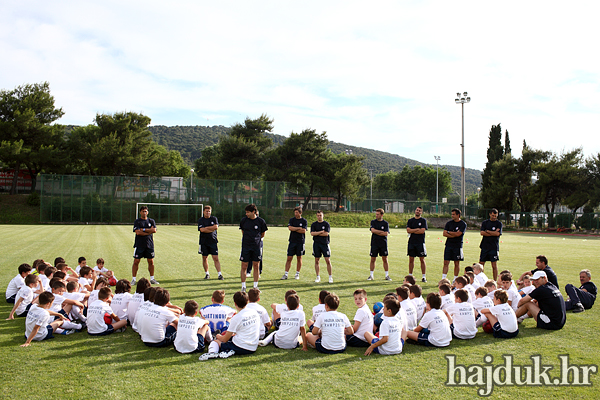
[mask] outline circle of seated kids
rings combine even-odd
[[[295,290],[287,290],[283,303],[270,305],[271,316],[260,303],[260,290],[256,288],[233,294],[234,308],[225,305],[225,291],[216,289],[212,294],[211,303],[201,308],[195,300],[187,301],[183,309],[171,303],[169,291],[160,287],[152,287],[149,280],[142,278],[137,282],[134,294],[129,280],[116,280],[113,273],[105,268],[101,258],[93,269],[86,265],[85,258],[81,257],[76,271],[69,267],[62,258],[56,258],[55,266],[37,259],[33,268],[27,264],[19,265],[17,276],[9,283],[6,293],[7,302],[15,304],[8,318],[26,317],[25,347],[36,341],[53,338],[55,333],[66,335],[87,329],[88,335],[99,336],[125,331],[129,325],[149,348],[172,346],[180,353],[202,353],[200,360],[251,354],[260,346],[272,345],[280,349],[313,348],[322,353],[331,354],[344,352],[348,346],[365,348],[365,355],[376,354],[389,355],[400,354],[406,342],[427,346],[447,347],[453,339],[469,340],[475,337],[479,327],[497,338],[515,338],[519,332],[519,323],[526,318],[534,317],[539,328],[560,329],[564,324],[565,301],[557,295],[543,270],[523,274],[518,282],[521,287],[517,288],[509,270],[501,271],[497,282],[486,278],[482,264],[475,264],[452,283],[444,278],[438,284],[438,291],[422,296],[422,290],[411,275],[406,276],[402,285],[373,305],[373,313],[367,304],[367,291],[358,288],[352,295],[357,308],[352,324],[346,315],[337,311],[340,301],[336,294],[325,290],[320,291],[310,319],[306,315]],[[586,308],[591,308],[595,299],[595,288],[593,284],[593,299]],[[580,274],[589,281],[589,269]],[[579,312],[576,303],[569,308]],[[114,294],[109,286],[115,282]]]

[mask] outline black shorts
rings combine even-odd
[[[200,245],[198,253],[203,255],[202,256],[214,255],[218,255],[218,247],[216,243],[211,243],[213,244],[204,244]]]
[[[347,346],[354,347],[369,347],[370,345],[369,343],[361,339],[354,335],[346,335],[346,342]]]
[[[154,249],[144,248],[134,248],[134,253],[133,257],[136,259],[146,258],[149,259],[153,259],[155,256]]]
[[[242,348],[236,345],[231,341],[233,340],[228,340],[230,341],[221,344],[220,349],[221,352],[224,352],[232,350],[235,352],[235,355],[246,355],[253,354],[255,351],[250,350]]]
[[[372,257],[376,257],[380,256],[383,257],[388,256],[387,242],[386,244],[381,246],[371,245],[370,256]]]
[[[493,328],[493,336],[496,338],[513,338],[517,336],[519,332],[518,328],[515,332],[508,332],[502,329],[500,323],[496,322],[492,328]]]
[[[320,258],[323,257],[327,258],[330,257],[331,253],[329,244],[325,244],[314,242],[313,245],[313,251],[312,255],[316,258]]]
[[[444,260],[457,261],[464,261],[464,258],[463,251],[462,247],[458,248],[448,247],[446,245],[444,253]]]
[[[549,330],[558,330],[562,329],[563,325],[556,324],[554,321],[550,320],[550,319],[541,309],[537,316],[537,328]]]
[[[90,333],[88,330],[88,334],[94,336],[103,336],[112,334],[115,332],[112,324],[108,324],[106,330],[102,332],[98,333]]]
[[[485,261],[495,262],[499,260],[499,253],[497,250],[481,249],[479,260],[481,262],[487,262]]]
[[[146,346],[151,347],[166,347],[172,345],[176,337],[176,329],[174,326],[170,325],[166,327],[165,331],[165,335],[164,339],[160,342],[143,342]]]
[[[408,247],[407,252],[407,256],[412,257],[427,257],[427,255],[425,243],[421,243],[423,244],[409,244]]]
[[[289,257],[296,256],[303,256],[305,253],[305,244],[303,243],[296,243],[290,242],[288,246],[287,252],[287,256]]]
[[[345,346],[343,349],[339,350],[331,350],[324,347],[323,346],[321,343],[321,338],[320,338],[316,340],[315,347],[318,352],[326,354],[336,354],[344,352],[346,350]]]
[[[242,246],[240,258],[240,261],[245,262],[256,262],[261,261],[262,257],[262,249],[260,245],[253,246]]]

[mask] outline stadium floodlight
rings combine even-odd
[[[462,138],[461,147],[462,151],[461,162],[461,198],[462,212],[465,213],[466,199],[465,182],[464,147],[464,104],[470,102],[470,98],[467,92],[463,92],[462,97],[460,93],[457,93],[457,97],[460,97],[454,100],[456,104],[461,104],[462,112]]]

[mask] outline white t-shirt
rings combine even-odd
[[[480,287],[483,287],[485,284],[489,279],[484,273],[483,271],[478,274],[475,274],[475,279],[473,280],[478,282]]]
[[[485,296],[480,298],[476,298],[472,304],[475,309],[480,313],[482,309],[486,308],[490,308],[494,305],[492,300],[487,296]],[[487,319],[482,313],[480,318],[484,318],[484,320],[488,320]]]
[[[50,315],[46,309],[40,307],[35,303],[30,309],[27,316],[25,327],[26,325],[25,335],[28,339],[31,333],[37,324],[40,326],[37,334],[33,338],[33,340],[42,340],[46,337],[48,333],[47,326],[50,322]]]
[[[515,289],[514,290],[512,286],[507,291],[508,296],[508,300],[511,302],[511,306],[515,312],[518,308],[518,304],[522,297],[521,296],[518,292],[519,291]]]
[[[24,280],[24,278],[19,274],[18,274],[10,281],[7,287],[6,292],[6,297],[7,299],[17,294],[20,289],[25,285]]]
[[[500,325],[503,330],[510,333],[515,332],[518,328],[518,324],[515,312],[514,311],[511,306],[506,303],[502,303],[494,306],[489,309],[492,314],[497,318]]]
[[[192,317],[184,315],[180,315],[177,330],[177,334],[174,342],[174,346],[177,351],[184,354],[194,352],[198,347],[198,330],[208,323],[208,321],[196,316]]]
[[[259,315],[261,323],[260,337],[258,338],[263,339],[264,339],[265,335],[266,335],[267,329],[265,325],[271,321],[268,313],[266,309],[261,305],[255,302],[249,302],[246,307],[247,308],[255,310]]]
[[[88,304],[90,304],[98,300],[99,289],[96,289],[91,292],[89,297],[88,300]]]
[[[143,342],[152,343],[158,343],[164,340],[166,327],[170,323],[178,319],[177,318],[174,313],[164,306],[156,306],[144,311],[144,316],[138,323],[138,331]]]
[[[401,307],[406,313],[407,330],[414,330],[418,324],[417,317],[417,311],[415,306],[413,302],[407,298],[400,303]]]
[[[300,328],[306,325],[305,312],[297,309],[296,310],[284,311],[281,315],[280,325],[275,334],[274,341],[277,347],[283,349],[292,349],[296,348],[299,342],[298,337],[300,334]]]
[[[526,295],[530,294],[535,288],[535,286],[531,285],[527,286],[522,287],[521,291]],[[522,297],[524,297],[523,295]]]
[[[209,322],[209,327],[212,333],[217,329],[223,331],[227,329],[227,319],[232,318],[236,311],[232,308],[228,306],[220,304],[211,304],[201,308],[200,312],[201,316]]]
[[[97,266],[93,267],[93,271],[100,273],[105,274],[109,272],[109,270],[103,266],[104,267],[100,268],[96,265]],[[97,275],[99,275],[98,273]]]
[[[469,284],[464,287],[464,288],[467,292],[469,296],[468,298],[468,302],[471,303],[472,303],[475,298],[475,289],[473,285]]]
[[[137,310],[144,301],[144,294],[142,293],[134,293],[128,303],[127,313],[128,313],[127,317],[130,322],[131,325],[133,326],[135,319]]]
[[[86,291],[88,289],[84,286],[88,285],[88,286],[92,284],[93,282],[93,280],[88,278],[80,277],[78,281],[80,284],[80,292]],[[93,287],[92,289],[94,289]]]
[[[279,314],[281,315],[284,311],[289,311],[289,310],[286,303],[280,303],[282,304],[277,304],[276,307],[275,311]],[[300,303],[297,309],[301,311],[303,311],[303,307]]]
[[[403,346],[401,339],[402,326],[400,321],[397,318],[384,316],[379,330],[379,337],[387,336],[388,338],[387,342],[377,347],[380,354],[385,355],[401,354]]]
[[[408,319],[406,313],[406,312],[404,309],[400,308],[398,312],[395,316],[400,322],[402,327],[406,330],[408,330]]]
[[[415,306],[415,307],[417,311],[417,321],[421,320],[425,312],[426,306],[427,305],[421,295],[420,297],[416,297],[412,299],[411,300]]]
[[[444,347],[449,345],[452,339],[452,335],[447,317],[442,310],[436,309],[432,309],[424,314],[418,326],[429,329],[430,333],[428,339],[431,344],[438,347]]]
[[[132,324],[132,329],[136,332],[140,333],[138,327],[141,322],[145,317],[145,311],[155,306],[152,302],[148,301],[144,301],[138,308],[136,312],[134,320]]]
[[[461,303],[450,304],[446,310],[453,319],[454,331],[455,336],[461,339],[470,339],[474,338],[477,332],[473,304],[466,302]]]
[[[314,326],[320,329],[322,337],[321,340],[321,345],[326,349],[335,351],[345,349],[346,345],[345,334],[345,328],[352,326],[347,316],[344,314],[337,311],[326,311],[319,316]]]
[[[258,313],[252,309],[245,308],[231,318],[228,331],[234,333],[232,340],[235,345],[241,348],[251,351],[256,351],[258,345],[261,323]]]
[[[312,308],[312,318],[313,323],[316,322],[316,321],[321,313],[326,312],[325,305],[323,304],[318,304]]]
[[[57,313],[62,310],[62,305],[66,298],[64,296],[54,293],[53,292],[54,298],[53,302],[49,309],[51,311],[57,312]]]
[[[111,303],[111,307],[114,313],[121,319],[127,319],[128,313],[128,306],[129,302],[132,297],[131,293],[118,293],[113,296]]]
[[[361,323],[358,329],[354,334],[357,338],[363,341],[367,341],[364,336],[366,332],[373,333],[373,315],[371,312],[369,307],[365,303],[361,308],[357,309],[356,313],[354,317],[354,321],[360,321]]]
[[[65,292],[63,295],[64,298],[81,302],[83,302],[85,299],[86,294],[85,293],[77,292]]]
[[[29,304],[33,301],[34,297],[33,289],[28,286],[24,285],[18,292],[15,298],[15,303],[21,298],[23,299],[15,311],[15,315],[22,314],[26,309]]]
[[[442,296],[441,297],[442,302],[441,305],[441,310],[445,310],[450,304],[454,304],[454,296],[451,292],[450,294]]]
[[[41,274],[43,275],[39,275],[39,277],[41,281],[43,290],[46,291],[50,291],[49,288],[50,279],[45,275]]]
[[[88,333],[95,334],[99,334],[106,331],[108,327],[104,320],[105,313],[112,314],[113,312],[110,306],[107,302],[100,300],[96,300],[88,305],[87,316],[87,327]]]

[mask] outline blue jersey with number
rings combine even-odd
[[[223,332],[228,329],[229,324],[228,320],[237,312],[234,309],[228,306],[220,304],[212,304],[201,308],[200,312],[201,316],[209,322],[209,326],[212,332],[218,329]]]

